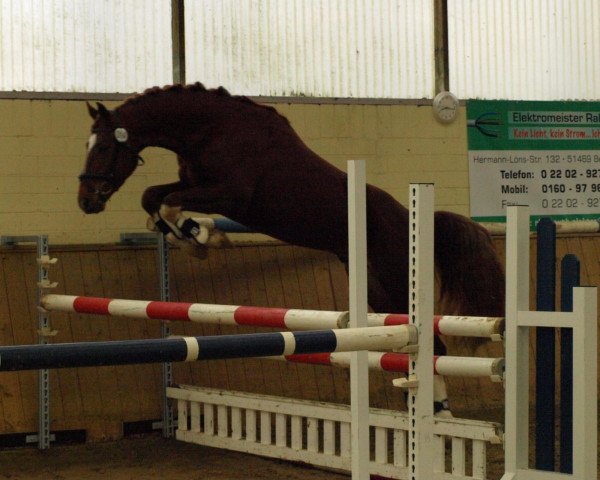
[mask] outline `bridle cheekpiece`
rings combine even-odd
[[[124,149],[133,154],[137,161],[139,166],[145,163],[139,152],[132,148],[128,143],[129,135],[127,131],[124,127],[118,127],[114,129],[113,133],[116,144],[113,153],[110,166],[107,173],[89,173],[85,171],[78,177],[80,181],[85,180],[103,180],[109,184],[112,190],[116,190],[117,186],[114,182],[114,171],[117,164],[118,156],[120,149]],[[104,192],[95,192],[99,194]]]

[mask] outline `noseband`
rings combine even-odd
[[[85,171],[78,177],[80,181],[85,180],[102,180],[106,182],[111,186],[112,190],[116,190],[117,186],[114,181],[115,177],[114,171],[117,164],[119,154],[122,149],[126,150],[136,158],[138,165],[143,165],[145,162],[138,152],[131,147],[127,142],[128,138],[128,134],[127,129],[120,127],[114,129],[115,148],[113,150],[112,158],[107,173],[89,173]]]

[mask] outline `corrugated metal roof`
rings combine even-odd
[[[171,25],[171,8],[169,0],[106,0],[102,1],[80,0],[0,0],[0,91],[127,92],[138,91],[152,85],[164,85],[172,82]]]
[[[186,0],[187,81],[201,81],[208,86],[222,85],[237,93],[250,95],[367,98],[431,98],[434,90],[433,34],[433,0]],[[0,91],[129,92],[172,82],[171,11],[170,0],[0,0]],[[600,99],[600,0],[448,0],[450,89],[462,98],[551,99]]]
[[[462,98],[518,99],[535,100],[600,99],[600,0],[448,0],[450,90]]]
[[[416,98],[431,97],[434,89],[433,36],[433,0],[206,0],[202,2],[190,0],[185,2],[186,60],[187,82],[200,81],[211,87],[222,85],[234,92],[246,95],[377,98]]]

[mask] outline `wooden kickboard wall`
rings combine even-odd
[[[171,301],[333,310],[348,310],[347,276],[344,267],[334,256],[317,251],[285,245],[253,245],[211,251],[206,260],[189,257],[179,250],[171,250]],[[89,441],[120,438],[124,423],[161,419],[161,365],[133,365],[51,370],[51,431],[85,430]],[[50,280],[60,283],[53,293],[135,299],[159,300],[158,267],[155,246],[113,246],[57,247],[50,245],[50,254],[60,260],[50,271]],[[175,383],[181,383],[334,402],[347,402],[349,398],[348,372],[341,369],[254,359],[173,364]],[[34,248],[20,247],[0,247],[0,345],[37,343],[36,281],[37,267]],[[159,321],[130,320],[113,317],[52,313],[50,326],[57,331],[51,343],[149,338],[160,337]],[[1,372],[0,377],[0,435],[37,431],[37,372]],[[475,412],[503,408],[503,387],[486,379],[449,379],[450,402],[454,412]],[[582,261],[582,284],[600,284],[600,236],[561,237],[557,243],[559,257],[568,252],[577,254]],[[371,405],[384,408],[404,408],[403,395],[391,385],[392,374],[373,372],[371,376]],[[256,328],[216,326],[171,322],[172,335],[214,335],[262,331]],[[503,356],[501,345],[486,344],[476,351],[478,356]],[[460,343],[449,342],[450,354],[467,354],[467,347]],[[495,240],[499,253],[504,256],[504,239]],[[531,297],[535,298],[535,285],[532,279]],[[532,264],[535,260],[535,250],[531,250]]]

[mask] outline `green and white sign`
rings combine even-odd
[[[471,218],[480,222],[505,222],[506,206],[514,204],[529,205],[534,221],[543,216],[549,216],[557,220],[600,218],[600,103],[594,102],[474,101],[467,102]]]

